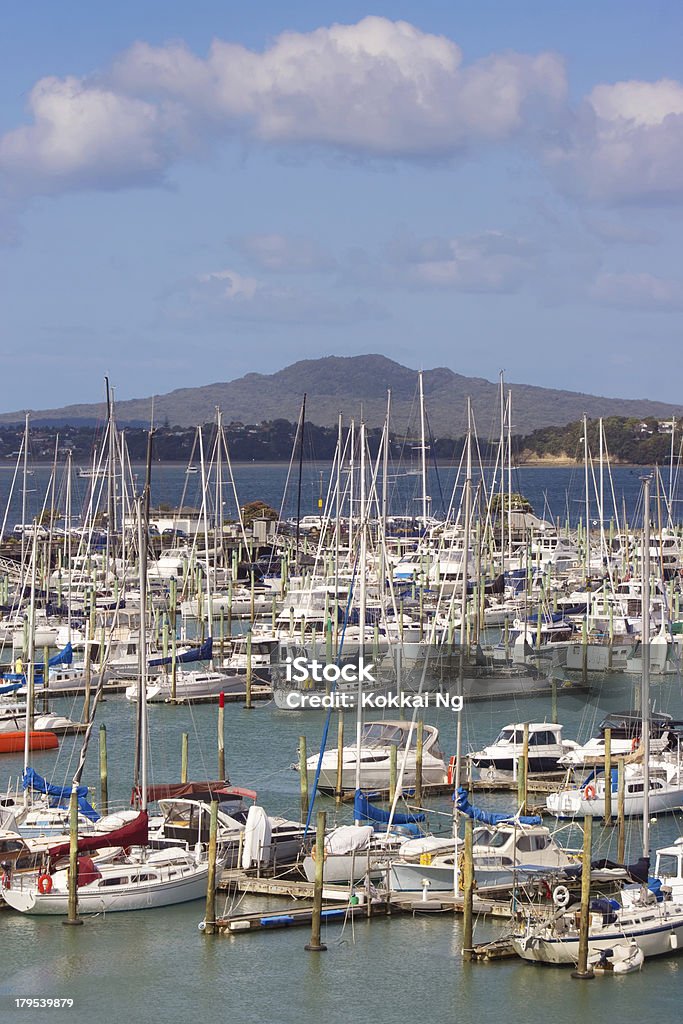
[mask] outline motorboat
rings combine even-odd
[[[527,880],[557,875],[578,863],[577,851],[568,851],[558,843],[548,828],[541,824],[528,824],[512,819],[507,822],[477,827],[473,831],[473,863],[477,888],[511,886]],[[451,838],[423,837],[407,840],[391,864],[391,887],[397,891],[421,891],[428,881],[431,892],[453,892],[462,851],[462,841]]]
[[[476,752],[467,755],[470,763],[480,779],[490,781],[501,778],[508,778],[516,773],[518,763],[524,752],[524,722],[505,725],[493,743]],[[562,725],[554,723],[528,723],[528,773],[546,773],[563,769],[560,759],[576,747],[576,742],[562,739]]]
[[[407,788],[415,785],[417,743],[417,730],[409,721],[396,721],[363,722],[359,744],[344,745],[342,752],[342,790],[356,790],[358,779],[361,788],[367,791],[388,789],[390,780],[391,750],[396,747],[398,769],[403,765],[402,786]],[[423,730],[422,779],[424,785],[444,785],[448,779],[448,768],[439,745],[438,728],[425,724]],[[337,787],[338,751],[334,748],[325,751],[320,762],[318,789],[322,792],[334,793]],[[306,768],[310,787],[314,784],[320,756],[313,755],[307,759]]]

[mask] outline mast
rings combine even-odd
[[[425,414],[424,400],[423,373],[421,369],[418,374],[419,390],[420,421],[421,439],[421,470],[422,492],[422,519],[423,533],[427,528],[427,511],[428,507],[427,484],[426,443]]]
[[[649,770],[650,744],[650,560],[650,479],[646,478],[643,483],[642,583],[641,588],[642,628],[642,661],[641,698],[643,762],[643,857],[649,857]]]
[[[28,465],[29,416],[30,414],[26,412],[25,421],[25,428],[23,442],[23,472],[22,495],[22,552],[21,556],[22,570],[25,564],[26,552],[26,539],[25,528],[27,516],[27,487]]]
[[[140,663],[140,683],[138,697],[139,709],[139,740],[141,807],[143,811],[147,809],[147,777],[148,773],[147,754],[147,641],[147,531],[142,527],[146,525],[144,511],[148,497],[144,492],[137,502],[137,524],[139,555],[140,619],[139,637]]]
[[[299,469],[297,495],[296,534],[295,545],[295,555],[298,571],[300,534],[301,504],[303,463],[303,452],[306,398],[306,393],[304,393],[300,415],[299,426]]]
[[[585,497],[585,571],[586,581],[590,576],[590,503],[589,480],[589,459],[588,448],[587,417],[585,413],[583,417],[584,441]]]
[[[34,718],[34,678],[35,642],[35,610],[37,555],[37,524],[34,523],[32,544],[31,565],[31,582],[28,627],[28,642],[26,676],[27,691],[24,748],[24,773],[29,768],[30,739]],[[28,805],[28,790],[24,790],[24,806]]]

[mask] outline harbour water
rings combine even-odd
[[[319,954],[305,952],[306,928],[209,938],[197,929],[205,911],[201,902],[173,908],[87,918],[82,928],[64,928],[58,919],[1,913],[0,1007],[6,1020],[13,1011],[23,1020],[148,1021],[226,1020],[238,1024],[294,1024],[299,1022],[391,1024],[406,1020],[479,1024],[485,1021],[573,1024],[578,1020],[655,1020],[661,1024],[681,1021],[683,955],[647,961],[641,974],[573,981],[568,970],[535,966],[513,959],[490,964],[463,963],[461,920],[450,915],[402,916],[326,926],[323,936],[329,951]],[[310,752],[321,742],[323,713],[278,712],[271,702],[246,711],[240,704],[227,705],[225,729],[226,759],[231,782],[256,789],[268,812],[298,817],[298,776],[291,768],[300,734],[306,735]],[[216,777],[216,706],[158,706],[150,707],[150,782],[179,779],[181,732],[190,734],[190,778]],[[559,716],[568,738],[587,739],[606,711],[629,708],[636,679],[605,678],[588,696],[559,690]],[[107,725],[111,801],[124,805],[130,798],[135,709],[121,697],[111,697],[101,706],[97,721]],[[483,702],[464,708],[464,743],[470,750],[493,738],[507,722],[550,718],[550,698]],[[576,518],[582,509],[581,481],[576,470],[522,470],[516,489],[526,494],[540,515],[546,501],[553,516]],[[235,467],[240,504],[259,498],[279,508],[287,467]],[[63,740],[59,752],[35,754],[34,767],[57,783],[68,783],[76,765],[79,741]],[[153,501],[177,505],[186,475],[180,467],[155,467]],[[680,675],[652,682],[656,709],[683,718]],[[623,495],[629,517],[636,511],[640,488],[639,471],[617,470],[614,475],[618,505]],[[442,746],[449,754],[455,747],[455,714],[431,708],[426,718],[439,726]],[[653,848],[681,834],[682,815],[662,816],[652,827]],[[74,999],[73,1008],[18,1009],[15,1000],[27,997]],[[310,472],[302,515],[316,512],[320,469]],[[21,773],[22,757],[4,755],[0,767],[1,787]],[[615,831],[597,829],[595,855],[614,855]],[[95,735],[82,778],[97,792],[97,744]],[[480,802],[489,809],[512,809],[513,794],[482,795]],[[505,921],[477,922],[475,942],[505,931]],[[282,906],[281,901],[235,897],[241,909]],[[62,712],[79,719],[80,701],[64,698],[54,704]],[[629,850],[638,856],[639,826],[633,821],[628,830]],[[38,467],[31,479],[38,495],[47,471]],[[402,512],[413,496],[405,490],[393,511]],[[447,799],[434,802],[434,810],[451,813]],[[324,799],[319,804],[334,819],[334,803]],[[5,472],[0,481],[7,494]]]

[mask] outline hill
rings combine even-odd
[[[347,422],[352,416],[359,417],[361,407],[368,427],[381,426],[385,413],[387,388],[392,389],[392,429],[397,432],[416,431],[418,423],[417,372],[379,354],[347,357],[332,356],[296,362],[273,374],[251,373],[232,381],[180,389],[154,397],[155,422],[188,427],[214,419],[216,405],[222,409],[225,420],[251,423],[282,418],[295,421],[298,417],[303,393],[307,393],[307,419],[320,426],[334,426],[340,411]],[[521,384],[505,384],[512,392],[513,433],[525,434],[547,426],[560,426],[580,418],[584,413],[593,418],[614,416],[643,418],[681,416],[683,407],[644,399],[624,400]],[[423,376],[427,413],[433,435],[456,438],[465,432],[465,401],[471,397],[479,436],[494,435],[498,429],[499,385],[482,378],[466,377],[444,367],[424,371]],[[35,425],[90,425],[105,418],[104,402],[30,411]],[[140,425],[149,422],[152,406],[152,397],[117,402],[117,421],[124,425]],[[0,414],[0,423],[8,424],[23,421],[25,410]]]

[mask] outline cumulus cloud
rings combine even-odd
[[[671,311],[683,309],[683,280],[664,278],[647,273],[606,273],[599,274],[590,289],[590,295],[593,300],[601,304],[626,309],[634,309]]]
[[[101,85],[87,84],[74,77],[59,79],[50,77],[40,80],[29,94],[29,105],[34,122],[9,132],[0,139],[0,169],[21,189],[55,192],[75,187],[92,186],[107,188],[158,180],[179,146],[175,135],[178,123],[169,110],[140,99],[124,95]]]
[[[680,170],[683,159],[683,84],[669,79],[654,82],[628,81],[596,86],[582,104],[568,130],[566,136],[547,149],[545,157],[567,189],[592,199],[621,202],[683,200],[683,179]]]
[[[432,238],[424,240],[400,239],[392,242],[387,254],[391,272],[402,281],[416,287],[430,287],[466,292],[510,292],[518,289],[525,280],[531,276],[537,261],[537,249],[528,240],[498,231],[488,231],[476,235],[453,238]]]
[[[526,55],[507,51],[464,65],[460,48],[447,37],[425,33],[406,22],[368,16],[356,24],[327,26],[308,33],[284,32],[262,53],[237,44],[215,39],[205,59],[194,54],[180,42],[157,47],[140,42],[121,55],[110,70],[93,78],[44,78],[37,83],[29,97],[30,122],[0,138],[0,170],[34,190],[51,192],[77,187],[119,187],[159,180],[175,159],[218,138],[235,135],[269,144],[318,146],[369,157],[409,159],[452,156],[475,144],[504,141],[527,129],[539,112],[563,102],[566,92],[564,65],[556,54]]]
[[[254,234],[235,239],[233,243],[236,249],[253,265],[262,270],[281,273],[305,273],[331,271],[336,265],[334,258],[312,239],[298,236],[288,236],[276,233]]]

